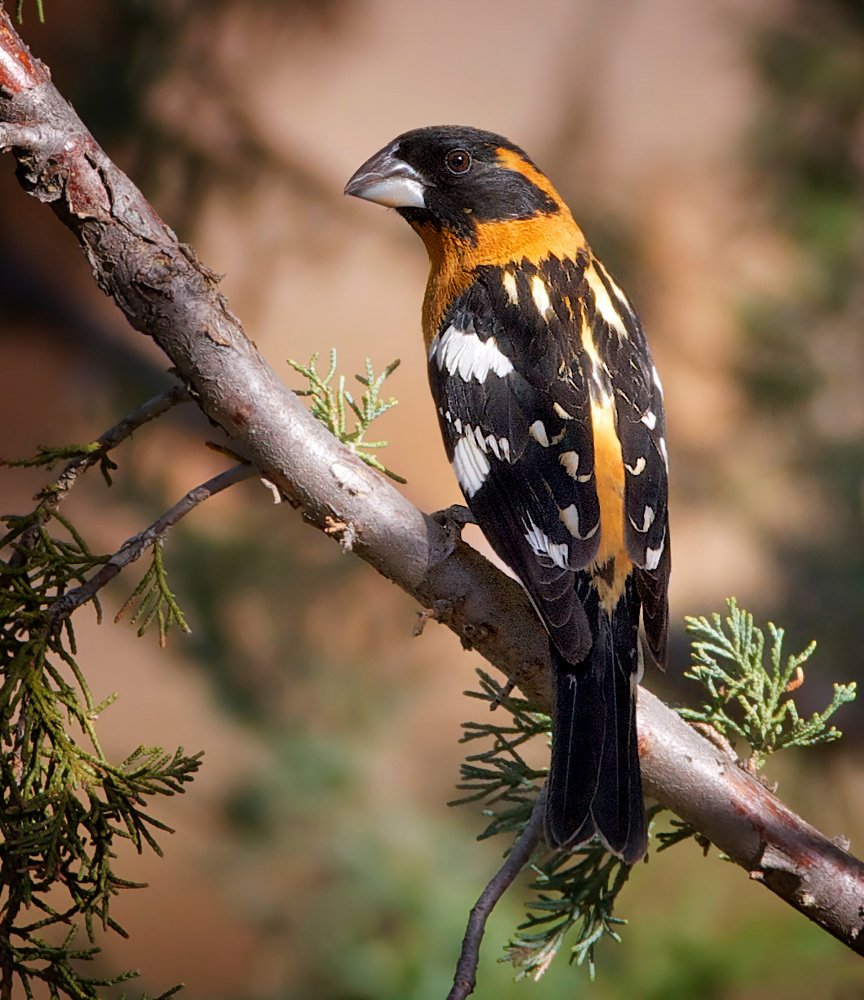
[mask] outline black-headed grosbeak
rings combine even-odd
[[[661,385],[638,318],[630,302],[593,253],[556,190],[525,153],[506,138],[470,127],[422,128],[402,134],[358,169],[345,192],[396,209],[423,239],[432,265],[421,312],[430,380],[447,454],[469,507],[495,551],[517,574],[549,634],[556,698],[546,818],[546,836],[553,848],[575,848],[597,835],[611,852],[632,864],[645,854],[647,838],[635,722],[635,692],[643,663],[638,632],[641,611],[648,647],[659,665],[666,663],[669,557],[665,425]]]

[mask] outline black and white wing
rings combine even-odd
[[[591,563],[598,549],[600,512],[594,480],[594,455],[589,399],[573,337],[573,314],[559,283],[547,280],[525,260],[517,267],[480,269],[478,280],[449,307],[428,351],[429,375],[447,453],[469,506],[494,549],[522,581],[557,648],[569,663],[580,663],[591,646],[591,632],[575,588],[574,573]],[[578,281],[578,264],[565,262],[572,283]]]

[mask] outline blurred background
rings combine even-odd
[[[499,131],[523,146],[559,187],[594,247],[640,308],[666,389],[672,476],[674,654],[667,675],[646,682],[669,700],[687,701],[697,693],[680,675],[688,663],[682,616],[722,610],[727,596],[788,629],[788,652],[820,641],[799,702],[807,713],[828,704],[832,682],[862,679],[864,588],[864,10],[856,0],[560,0],[409,3],[401,0],[47,0],[44,26],[27,3],[23,35],[109,154],[132,176],[172,228],[213,268],[244,327],[292,388],[303,382],[285,363],[336,347],[344,374],[403,359],[387,388],[401,403],[375,426],[391,441],[383,460],[409,480],[404,492],[423,510],[439,509],[459,500],[428,396],[418,317],[427,266],[421,243],[395,215],[340,194],[354,168],[398,133],[423,124],[462,123]],[[467,914],[505,846],[473,841],[486,823],[473,807],[447,810],[458,776],[460,722],[479,713],[462,695],[479,661],[440,626],[413,640],[414,604],[250,483],[199,508],[171,535],[166,552],[171,580],[193,629],[160,651],[154,638],[80,614],[79,639],[95,697],[121,695],[98,725],[107,753],[119,760],[141,743],[206,750],[205,767],[187,794],[155,808],[178,832],[163,839],[166,859],[128,857],[119,873],[151,883],[148,890],[119,897],[115,914],[132,938],[105,937],[98,970],[141,969],[129,997],[184,981],[186,1000],[429,1000],[446,996]],[[541,983],[519,982],[497,959],[522,910],[518,891],[497,910],[486,936],[477,997],[726,998],[862,997],[861,961],[735,870],[689,843],[635,870],[620,903],[623,945],[601,945],[595,985],[561,956]],[[91,440],[134,406],[170,384],[165,358],[99,293],[71,234],[17,186],[9,157],[0,161],[0,455],[23,458],[39,445]],[[97,478],[76,488],[66,510],[97,550],[110,552],[225,463],[202,445],[217,433],[189,406],[142,430],[115,455],[121,466],[110,492]],[[782,797],[830,836],[844,834],[864,852],[864,776],[861,711],[853,704],[837,718],[844,742],[768,765]],[[0,480],[2,512],[22,513],[47,476],[5,469]],[[141,574],[134,569],[104,598],[109,622]]]

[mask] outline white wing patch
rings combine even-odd
[[[658,566],[664,549],[665,541],[665,537],[664,540],[656,549],[646,549],[646,554],[645,569],[651,571],[655,570]]]
[[[569,475],[574,478],[577,478],[580,461],[580,457],[578,453],[573,451],[568,451],[562,453],[559,457],[559,461]]]
[[[643,524],[641,528],[638,525],[631,517],[630,522],[636,531],[643,533],[647,532],[655,520],[655,512],[653,508],[649,506],[645,506],[643,514]]]
[[[503,285],[510,301],[514,305],[518,305],[518,292],[515,277],[512,273],[505,271],[502,280]]]
[[[457,374],[466,382],[473,378],[482,384],[491,371],[502,378],[513,371],[512,361],[499,349],[495,337],[490,337],[485,341],[480,339],[474,331],[464,332],[451,324],[444,333],[435,337],[430,345],[429,354],[430,361],[434,356],[440,370],[446,369],[451,376]]]
[[[530,529],[525,533],[525,537],[535,554],[540,557],[547,557],[556,565],[563,569],[568,569],[569,546],[565,543],[553,543],[547,535],[529,519]]]
[[[538,419],[529,427],[529,433],[543,448],[548,448],[550,443],[548,437],[544,423]]]
[[[631,316],[635,316],[633,308],[627,297],[619,286],[611,276],[603,264],[595,258],[595,267],[601,271],[612,291],[621,304]]]
[[[579,475],[580,457],[578,453],[573,451],[568,451],[559,454],[559,462],[568,474],[578,482],[587,482],[591,479],[592,473],[590,472],[584,475]]]
[[[466,436],[460,438],[455,446],[452,462],[454,472],[461,487],[468,498],[472,497],[483,485],[490,471],[490,465],[484,449],[481,450],[474,435],[469,432]]]
[[[491,468],[488,456],[490,452],[499,460],[510,461],[510,444],[508,438],[491,435],[484,435],[481,428],[463,425],[458,418],[453,422],[458,434],[464,432],[455,445],[453,458],[451,463],[460,485],[469,498],[479,490],[485,481]]]
[[[615,308],[603,283],[593,266],[588,266],[585,271],[585,278],[593,294],[597,311],[611,328],[615,330],[621,337],[627,337],[627,333],[619,313]]]
[[[652,411],[648,409],[641,418],[641,422],[647,427],[649,431],[654,429],[656,427],[657,419],[656,414]]]
[[[579,529],[580,526],[578,509],[574,503],[566,508],[559,511],[559,517],[572,536],[581,540],[586,540],[592,537],[596,533],[599,528],[599,521],[584,535],[580,534]]]
[[[646,461],[644,457],[640,456],[636,461],[633,466],[627,465],[625,462],[625,467],[631,475],[636,476],[640,475],[646,469]]]
[[[535,274],[532,278],[531,283],[532,296],[536,307],[542,318],[546,318],[547,314],[551,309],[551,304],[547,289],[543,280],[540,276]]]

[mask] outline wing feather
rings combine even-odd
[[[556,314],[549,323],[538,311],[529,287],[532,276],[521,266],[517,272],[517,302],[513,302],[504,282],[504,270],[490,267],[447,311],[429,352],[430,381],[448,454],[468,504],[498,555],[517,573],[559,649],[571,664],[580,662],[591,645],[590,631],[572,577],[595,557],[599,540],[599,508],[593,481],[593,443],[587,390],[579,374],[578,359],[572,357],[572,338]]]
[[[599,263],[594,261],[596,272],[620,320],[618,328],[603,321],[598,308],[594,318],[593,333],[608,370],[615,398],[617,427],[625,470],[624,497],[624,535],[628,556],[634,564],[637,587],[642,606],[644,628],[652,656],[659,665],[665,665],[668,637],[668,584],[670,564],[667,499],[668,485],[668,464],[662,387],[638,318],[631,304]]]

